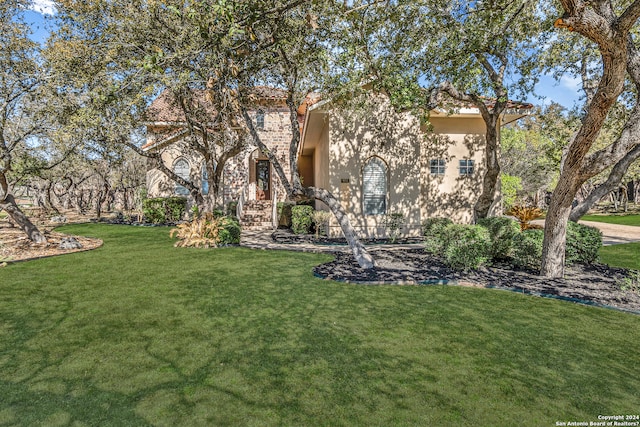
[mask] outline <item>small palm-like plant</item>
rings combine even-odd
[[[506,214],[513,216],[518,220],[520,224],[521,230],[534,229],[540,228],[540,227],[529,222],[533,220],[539,218],[543,215],[543,211],[540,208],[532,206],[514,205]]]
[[[210,214],[205,215],[194,219],[193,221],[180,224],[175,228],[170,231],[170,235],[173,239],[174,235],[179,239],[173,246],[180,247],[217,247],[220,240],[220,232],[223,227],[223,222],[221,218],[217,218]]]
[[[331,212],[326,211],[322,210],[315,210],[311,215],[312,220],[315,225],[316,235],[316,239],[318,238],[321,230],[324,232],[326,231],[326,228],[330,221],[332,216]]]

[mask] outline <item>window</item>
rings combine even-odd
[[[208,174],[206,166],[207,165],[203,163],[201,171],[201,193],[206,196],[209,192]]]
[[[431,159],[430,162],[430,173],[433,175],[444,175],[445,173],[445,164],[446,164],[444,159]]]
[[[387,176],[387,169],[385,163],[379,158],[373,156],[365,165],[363,171],[363,207],[365,215],[378,215],[386,213]]]
[[[258,110],[256,114],[256,128],[262,130],[264,129],[265,125],[265,114],[263,110]]]
[[[190,177],[190,167],[188,162],[184,158],[180,158],[175,161],[173,168],[174,173],[185,180],[189,181]],[[183,186],[177,183],[176,182],[175,193],[179,195],[188,195],[189,191]]]
[[[474,172],[474,160],[466,159],[459,161],[459,169],[460,175],[472,175]]]

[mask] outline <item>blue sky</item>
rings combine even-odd
[[[542,97],[542,99],[532,96],[525,100],[526,101],[537,105],[548,104],[553,101],[571,109],[578,100],[581,94],[579,88],[579,80],[564,77],[559,82],[550,76],[542,76],[538,84],[535,89],[537,95]],[[50,24],[46,17],[55,12],[53,4],[50,0],[32,0],[31,10],[25,11],[25,20],[32,26],[33,32],[32,37],[35,41],[44,42],[49,33],[49,28]]]

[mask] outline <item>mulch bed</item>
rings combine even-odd
[[[294,244],[309,243],[323,245],[347,245],[347,242],[345,238],[331,238],[321,235],[317,237],[313,234],[295,234],[290,229],[284,228],[277,228],[271,235],[272,240],[277,243],[284,244]],[[399,238],[393,243],[398,244],[403,244],[422,243],[425,239],[416,237],[414,238]],[[386,244],[391,243],[389,239],[375,238],[370,239],[361,239],[361,242],[368,245],[373,244]]]
[[[449,268],[436,257],[427,253],[422,249],[390,249],[374,248],[370,250],[376,261],[377,267],[371,270],[365,270],[360,267],[350,253],[336,253],[334,261],[315,267],[313,272],[317,277],[353,283],[380,284],[384,283],[405,284],[424,284],[447,283],[470,286],[507,289],[523,293],[557,298],[586,304],[611,307],[640,314],[640,295],[628,290],[622,290],[621,286],[630,274],[628,270],[599,264],[591,265],[574,265],[566,267],[564,279],[549,279],[538,276],[537,272],[515,268],[507,264],[499,264],[473,271],[461,272]]]

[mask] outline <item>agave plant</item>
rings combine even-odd
[[[180,224],[175,228],[170,231],[170,235],[173,239],[174,235],[179,239],[173,246],[180,247],[218,247],[220,231],[223,227],[221,218],[216,218],[211,214],[207,214],[191,221]]]
[[[518,220],[520,224],[521,230],[542,228],[534,224],[531,224],[530,221],[539,218],[543,215],[543,211],[540,208],[532,206],[514,205],[506,214],[513,216]]]

